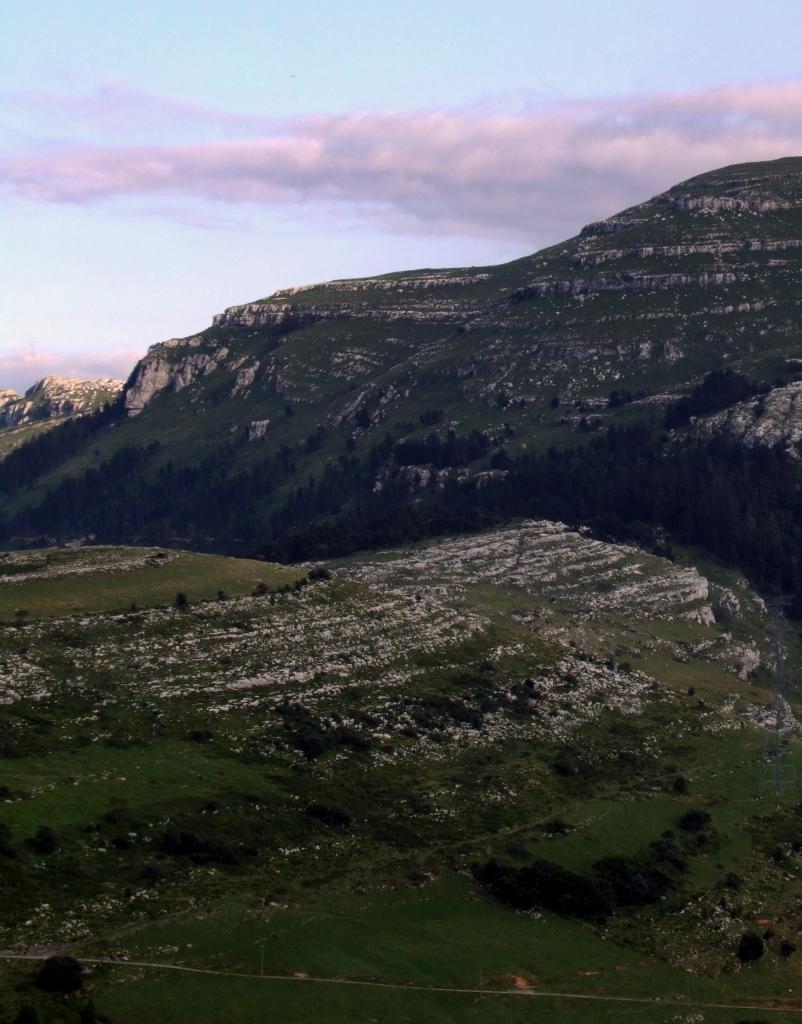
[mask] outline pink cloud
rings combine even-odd
[[[178,144],[57,146],[42,152],[9,154],[0,160],[0,183],[12,194],[41,202],[90,203],[122,196],[177,197],[220,203],[299,207],[314,204],[355,213],[386,229],[507,235],[536,245],[574,233],[583,223],[612,213],[686,177],[724,164],[802,154],[802,81],[643,97],[534,105],[514,113],[482,110],[368,113],[276,121],[243,118],[237,127],[251,136]],[[107,105],[154,117],[159,110],[175,118],[222,124],[227,115],[166,98],[132,99],[116,87],[108,90]],[[105,109],[102,93],[91,100],[96,115]]]
[[[0,352],[0,389],[9,388],[21,394],[33,383],[45,376],[56,375],[87,380],[102,378],[126,379],[143,352],[136,350],[118,349],[102,352],[79,351],[65,352],[45,351],[36,346],[26,346]]]

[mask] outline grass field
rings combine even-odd
[[[16,553],[0,556],[0,619],[12,620],[20,608],[35,618],[86,613],[129,611],[132,605],[145,608],[172,603],[180,590],[191,601],[212,600],[221,591],[232,598],[248,594],[261,582],[272,589],[295,582],[304,572],[259,561],[147,548],[127,548],[89,547],[67,551],[49,549]]]

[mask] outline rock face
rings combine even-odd
[[[156,394],[168,388],[175,392],[180,391],[196,380],[211,373],[226,360],[229,350],[225,347],[209,350],[202,338],[197,336],[189,339],[174,339],[151,347],[145,358],[138,363],[125,388],[124,405],[130,416],[137,415]]]
[[[802,442],[802,382],[795,382],[787,386],[773,389],[769,393],[735,405],[717,414],[700,419],[694,424],[692,431],[696,436],[707,437],[719,433],[724,433],[741,440],[746,446],[763,445],[772,446],[780,444],[799,456],[799,447]]]
[[[38,381],[21,396],[8,389],[0,390],[0,428],[15,427],[44,420],[63,419],[93,411],[106,402],[114,399],[121,391],[124,385],[121,380],[105,379],[87,381],[57,376],[48,376]]]

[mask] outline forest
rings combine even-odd
[[[53,485],[36,507],[0,520],[0,539],[14,546],[86,535],[105,543],[154,543],[265,557],[276,561],[321,560],[365,549],[397,545],[447,534],[483,529],[519,517],[547,518],[590,527],[598,536],[632,540],[670,557],[672,543],[699,546],[724,563],[739,568],[760,591],[795,594],[794,612],[802,612],[802,497],[798,464],[784,449],[763,447],[747,448],[724,437],[700,440],[668,433],[665,427],[755,393],[756,384],[728,371],[719,371],[667,409],[663,425],[644,423],[578,434],[575,446],[538,453],[510,451],[481,433],[432,432],[420,439],[386,436],[363,454],[348,449],[313,476],[297,470],[305,450],[283,449],[267,454],[248,469],[231,474],[234,441],[217,449],[190,466],[160,461],[160,444],[122,448],[103,464]],[[28,485],[112,419],[116,411],[111,409],[59,427],[15,451],[0,467],[0,486],[6,494]]]

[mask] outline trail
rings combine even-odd
[[[131,967],[274,982],[289,982],[349,986],[429,993],[472,995],[490,997],[516,997],[647,1005],[672,1009],[701,1009],[739,1011],[757,1010],[765,1013],[800,1014],[802,1006],[773,1006],[767,1003],[725,1003],[698,1001],[687,999],[668,999],[622,996],[527,989],[493,989],[462,987],[453,987],[304,975],[261,974],[189,967],[183,965],[103,958],[77,958],[81,964]],[[0,953],[0,960],[42,961],[46,959],[44,955]]]

